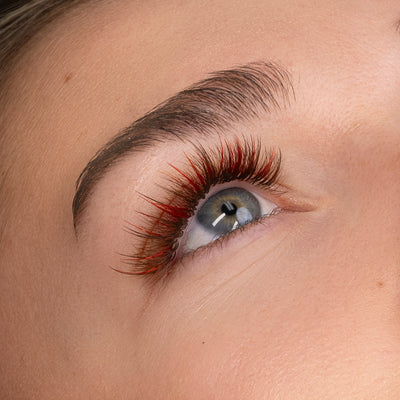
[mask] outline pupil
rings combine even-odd
[[[221,206],[221,212],[227,214],[225,215],[231,216],[236,214],[237,208],[234,203],[226,202]]]

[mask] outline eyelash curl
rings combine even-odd
[[[250,138],[236,138],[230,141],[220,138],[219,145],[207,148],[200,144],[192,143],[195,151],[190,155],[184,153],[185,166],[179,168],[168,162],[169,170],[163,173],[167,178],[167,185],[161,186],[166,195],[164,201],[160,201],[139,193],[139,196],[149,203],[154,211],[153,215],[137,211],[143,220],[143,225],[137,225],[126,220],[125,230],[140,240],[137,250],[134,254],[122,255],[122,263],[129,266],[129,271],[112,268],[119,272],[130,275],[143,275],[163,272],[170,273],[178,260],[177,255],[179,244],[179,239],[182,235],[200,200],[204,198],[210,189],[215,185],[237,180],[246,182],[271,191],[277,183],[281,164],[281,152],[274,149],[268,150],[264,148],[259,140],[255,141]]]

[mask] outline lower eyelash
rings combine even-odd
[[[273,213],[263,216],[248,223],[244,225],[240,226],[236,229],[224,235],[220,236],[213,241],[208,244],[208,245],[200,247],[186,254],[182,257],[182,261],[187,262],[187,259],[191,260],[192,259],[205,251],[209,250],[211,248],[222,248],[222,246],[226,244],[227,241],[234,239],[238,235],[239,235],[255,226],[259,224],[265,223],[266,219],[274,215],[279,215],[282,209],[277,208]]]
[[[132,275],[142,275],[168,273],[172,271],[177,259],[178,242],[183,233],[189,219],[193,215],[199,201],[204,198],[212,186],[236,180],[245,181],[254,185],[272,190],[277,183],[281,164],[281,156],[279,151],[265,149],[260,142],[249,138],[236,138],[232,141],[220,139],[218,146],[214,147],[210,145],[206,147],[199,143],[191,143],[194,149],[193,153],[189,156],[184,152],[185,166],[180,168],[168,162],[169,170],[163,173],[167,178],[167,185],[161,187],[165,193],[163,201],[156,200],[143,194],[138,195],[152,207],[152,214],[137,211],[137,215],[143,217],[143,225],[138,225],[125,220],[125,229],[128,233],[133,234],[138,242],[137,249],[132,255],[122,255],[121,263],[129,267],[128,271],[119,268],[114,270],[122,273]]]

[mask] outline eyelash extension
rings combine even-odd
[[[122,255],[122,263],[129,266],[129,271],[112,268],[118,272],[130,275],[145,275],[163,272],[170,273],[178,260],[177,255],[179,244],[179,239],[182,235],[190,217],[192,217],[200,200],[205,198],[210,188],[216,185],[236,180],[245,181],[256,186],[272,190],[277,183],[281,165],[281,152],[273,149],[268,151],[261,144],[259,140],[255,141],[250,138],[236,138],[232,141],[220,138],[219,145],[209,148],[202,145],[193,143],[194,151],[190,156],[183,152],[185,164],[182,168],[168,162],[169,170],[162,173],[167,177],[167,186],[160,186],[166,194],[165,200],[160,201],[139,193],[140,197],[150,204],[155,213],[150,214],[136,211],[143,219],[143,225],[137,225],[126,220],[125,230],[139,239],[138,251],[129,255]]]

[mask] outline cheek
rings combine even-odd
[[[217,398],[221,399],[244,398],[297,398],[298,393],[307,393],[308,399],[333,398],[368,398],[382,389],[382,385],[371,382],[391,382],[386,376],[394,376],[400,362],[399,333],[394,315],[396,303],[395,286],[386,285],[384,291],[375,283],[384,268],[371,260],[371,251],[366,252],[364,233],[353,234],[351,243],[348,239],[352,229],[339,218],[336,224],[318,235],[319,226],[302,231],[302,236],[289,237],[285,249],[273,256],[259,250],[257,260],[247,272],[236,274],[226,281],[212,284],[212,278],[189,283],[179,279],[173,282],[147,310],[138,337],[143,372],[141,380],[143,393],[158,398]],[[233,268],[246,260],[235,257],[214,268]]]

